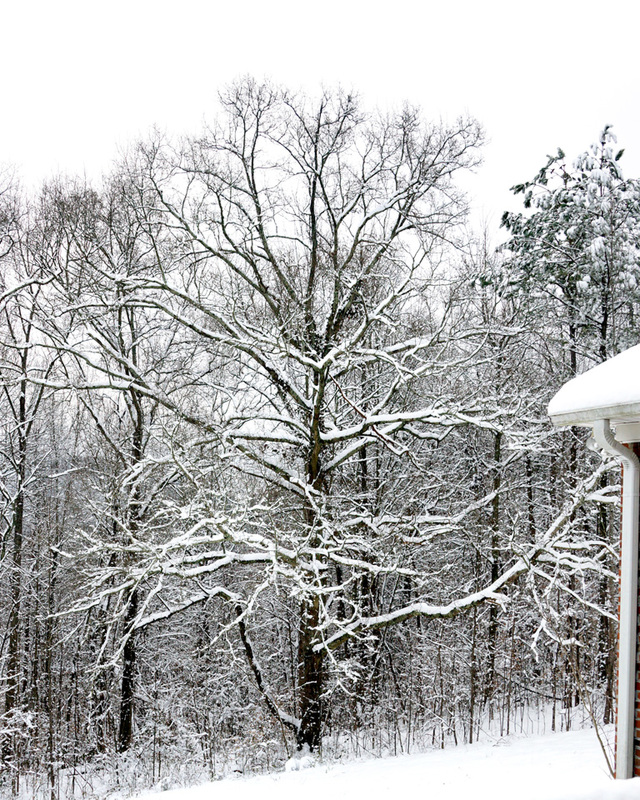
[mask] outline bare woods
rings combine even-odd
[[[548,398],[573,373],[635,342],[638,196],[635,182],[622,180],[608,128],[582,161],[569,166],[560,152],[532,182],[519,186],[529,210],[504,217],[510,239],[499,253],[470,231],[455,175],[478,164],[482,134],[474,120],[432,125],[410,106],[387,115],[363,109],[356,97],[335,91],[311,99],[247,80],[228,89],[210,127],[181,143],[150,139],[137,145],[99,186],[61,178],[27,198],[6,175],[0,200],[0,511],[0,747],[2,792],[11,797],[96,797],[117,786],[132,790],[199,780],[233,771],[271,769],[295,752],[385,752],[474,740],[484,730],[502,735],[517,726],[544,724],[567,728],[585,708],[598,721],[611,721],[615,653],[617,472],[584,451],[581,431],[553,433],[544,415]]]

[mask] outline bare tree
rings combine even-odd
[[[468,273],[460,277],[452,268],[465,241],[463,200],[452,182],[456,172],[474,164],[481,133],[471,120],[449,127],[425,124],[413,108],[384,117],[364,112],[352,95],[326,94],[314,101],[247,81],[227,92],[218,124],[176,149],[155,141],[138,149],[106,192],[63,193],[56,201],[62,241],[50,263],[52,305],[40,333],[68,365],[65,380],[40,379],[38,385],[75,390],[119,465],[101,502],[114,534],[105,536],[104,519],[83,530],[83,584],[71,611],[110,608],[105,630],[116,638],[112,663],[122,656],[120,750],[130,744],[137,632],[203,606],[221,611],[216,636],[235,635],[265,706],[281,727],[294,733],[298,747],[318,748],[331,705],[327,699],[375,674],[386,632],[408,620],[448,620],[481,606],[505,606],[509,586],[567,555],[579,570],[599,569],[590,552],[563,547],[575,528],[576,510],[592,494],[599,472],[583,481],[568,505],[522,524],[507,517],[505,471],[541,440],[540,425],[522,423],[527,393],[510,387],[520,329],[516,310],[468,291]],[[295,651],[289,693],[269,666],[280,632],[264,611],[277,601],[295,621],[289,643]],[[474,613],[469,643],[472,664],[477,664],[479,618]],[[474,672],[469,683],[471,725],[479,688]],[[487,629],[495,636],[498,615],[491,610]],[[272,635],[255,636],[259,624],[271,625]],[[488,451],[485,480],[477,454]]]
[[[145,174],[145,220],[163,220],[175,243],[174,260],[163,262],[161,274],[129,283],[152,305],[191,331],[216,360],[230,362],[224,377],[227,398],[208,416],[191,409],[182,415],[210,436],[220,456],[239,473],[244,498],[221,502],[203,487],[199,497],[209,515],[194,514],[188,535],[183,531],[145,562],[146,576],[172,569],[183,578],[209,575],[215,582],[190,596],[165,594],[164,607],[138,618],[141,626],[217,594],[227,596],[248,615],[264,588],[285,582],[298,603],[296,714],[277,711],[282,722],[295,728],[298,745],[315,749],[320,743],[329,668],[341,669],[333,654],[346,643],[414,617],[447,618],[485,602],[504,603],[503,589],[529,568],[527,559],[513,560],[476,591],[469,592],[465,568],[436,580],[443,558],[453,564],[460,558],[447,537],[481,508],[494,505],[499,486],[473,501],[451,493],[433,472],[434,450],[452,431],[470,426],[494,432],[498,442],[514,416],[478,391],[459,392],[457,383],[482,346],[487,329],[469,326],[442,261],[458,234],[465,210],[451,177],[473,163],[480,135],[476,124],[467,120],[452,128],[425,125],[414,109],[384,118],[364,113],[352,95],[325,95],[315,102],[247,81],[225,94],[223,120],[177,153],[152,144],[140,153]],[[268,571],[248,593],[218,582],[232,564],[255,571],[261,563]],[[266,692],[247,641],[244,645],[260,687]],[[393,588],[400,578],[412,588],[407,595]],[[545,549],[537,544],[527,558]],[[554,522],[549,538],[560,530]]]

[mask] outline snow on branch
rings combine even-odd
[[[339,630],[316,645],[317,650],[327,649],[334,650],[351,638],[365,631],[385,628],[405,621],[414,617],[433,619],[451,618],[483,603],[494,603],[504,608],[510,599],[503,591],[521,576],[531,571],[535,564],[552,549],[559,539],[563,536],[575,513],[589,499],[601,476],[611,467],[611,463],[604,463],[579,485],[571,498],[538,541],[523,554],[494,581],[485,588],[443,605],[436,605],[420,602],[413,603],[382,615],[363,617],[341,625]]]

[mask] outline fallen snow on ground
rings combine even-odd
[[[505,738],[493,744],[484,743],[408,756],[311,767],[303,770],[293,770],[257,777],[227,779],[192,788],[143,795],[150,800],[261,800],[358,800],[364,796],[369,800],[395,800],[399,797],[422,798],[429,800],[498,800],[503,797],[521,800],[640,800],[640,778],[617,782],[610,778],[594,732],[585,730],[524,738]]]

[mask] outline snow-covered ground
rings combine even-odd
[[[313,767],[258,777],[227,779],[197,787],[140,796],[151,800],[254,800],[357,800],[395,800],[400,797],[434,800],[496,800],[503,798],[526,800],[640,800],[640,777],[627,781],[614,781],[610,778],[594,732],[590,729],[524,738],[510,737],[491,744],[485,743],[428,752],[423,754]]]

